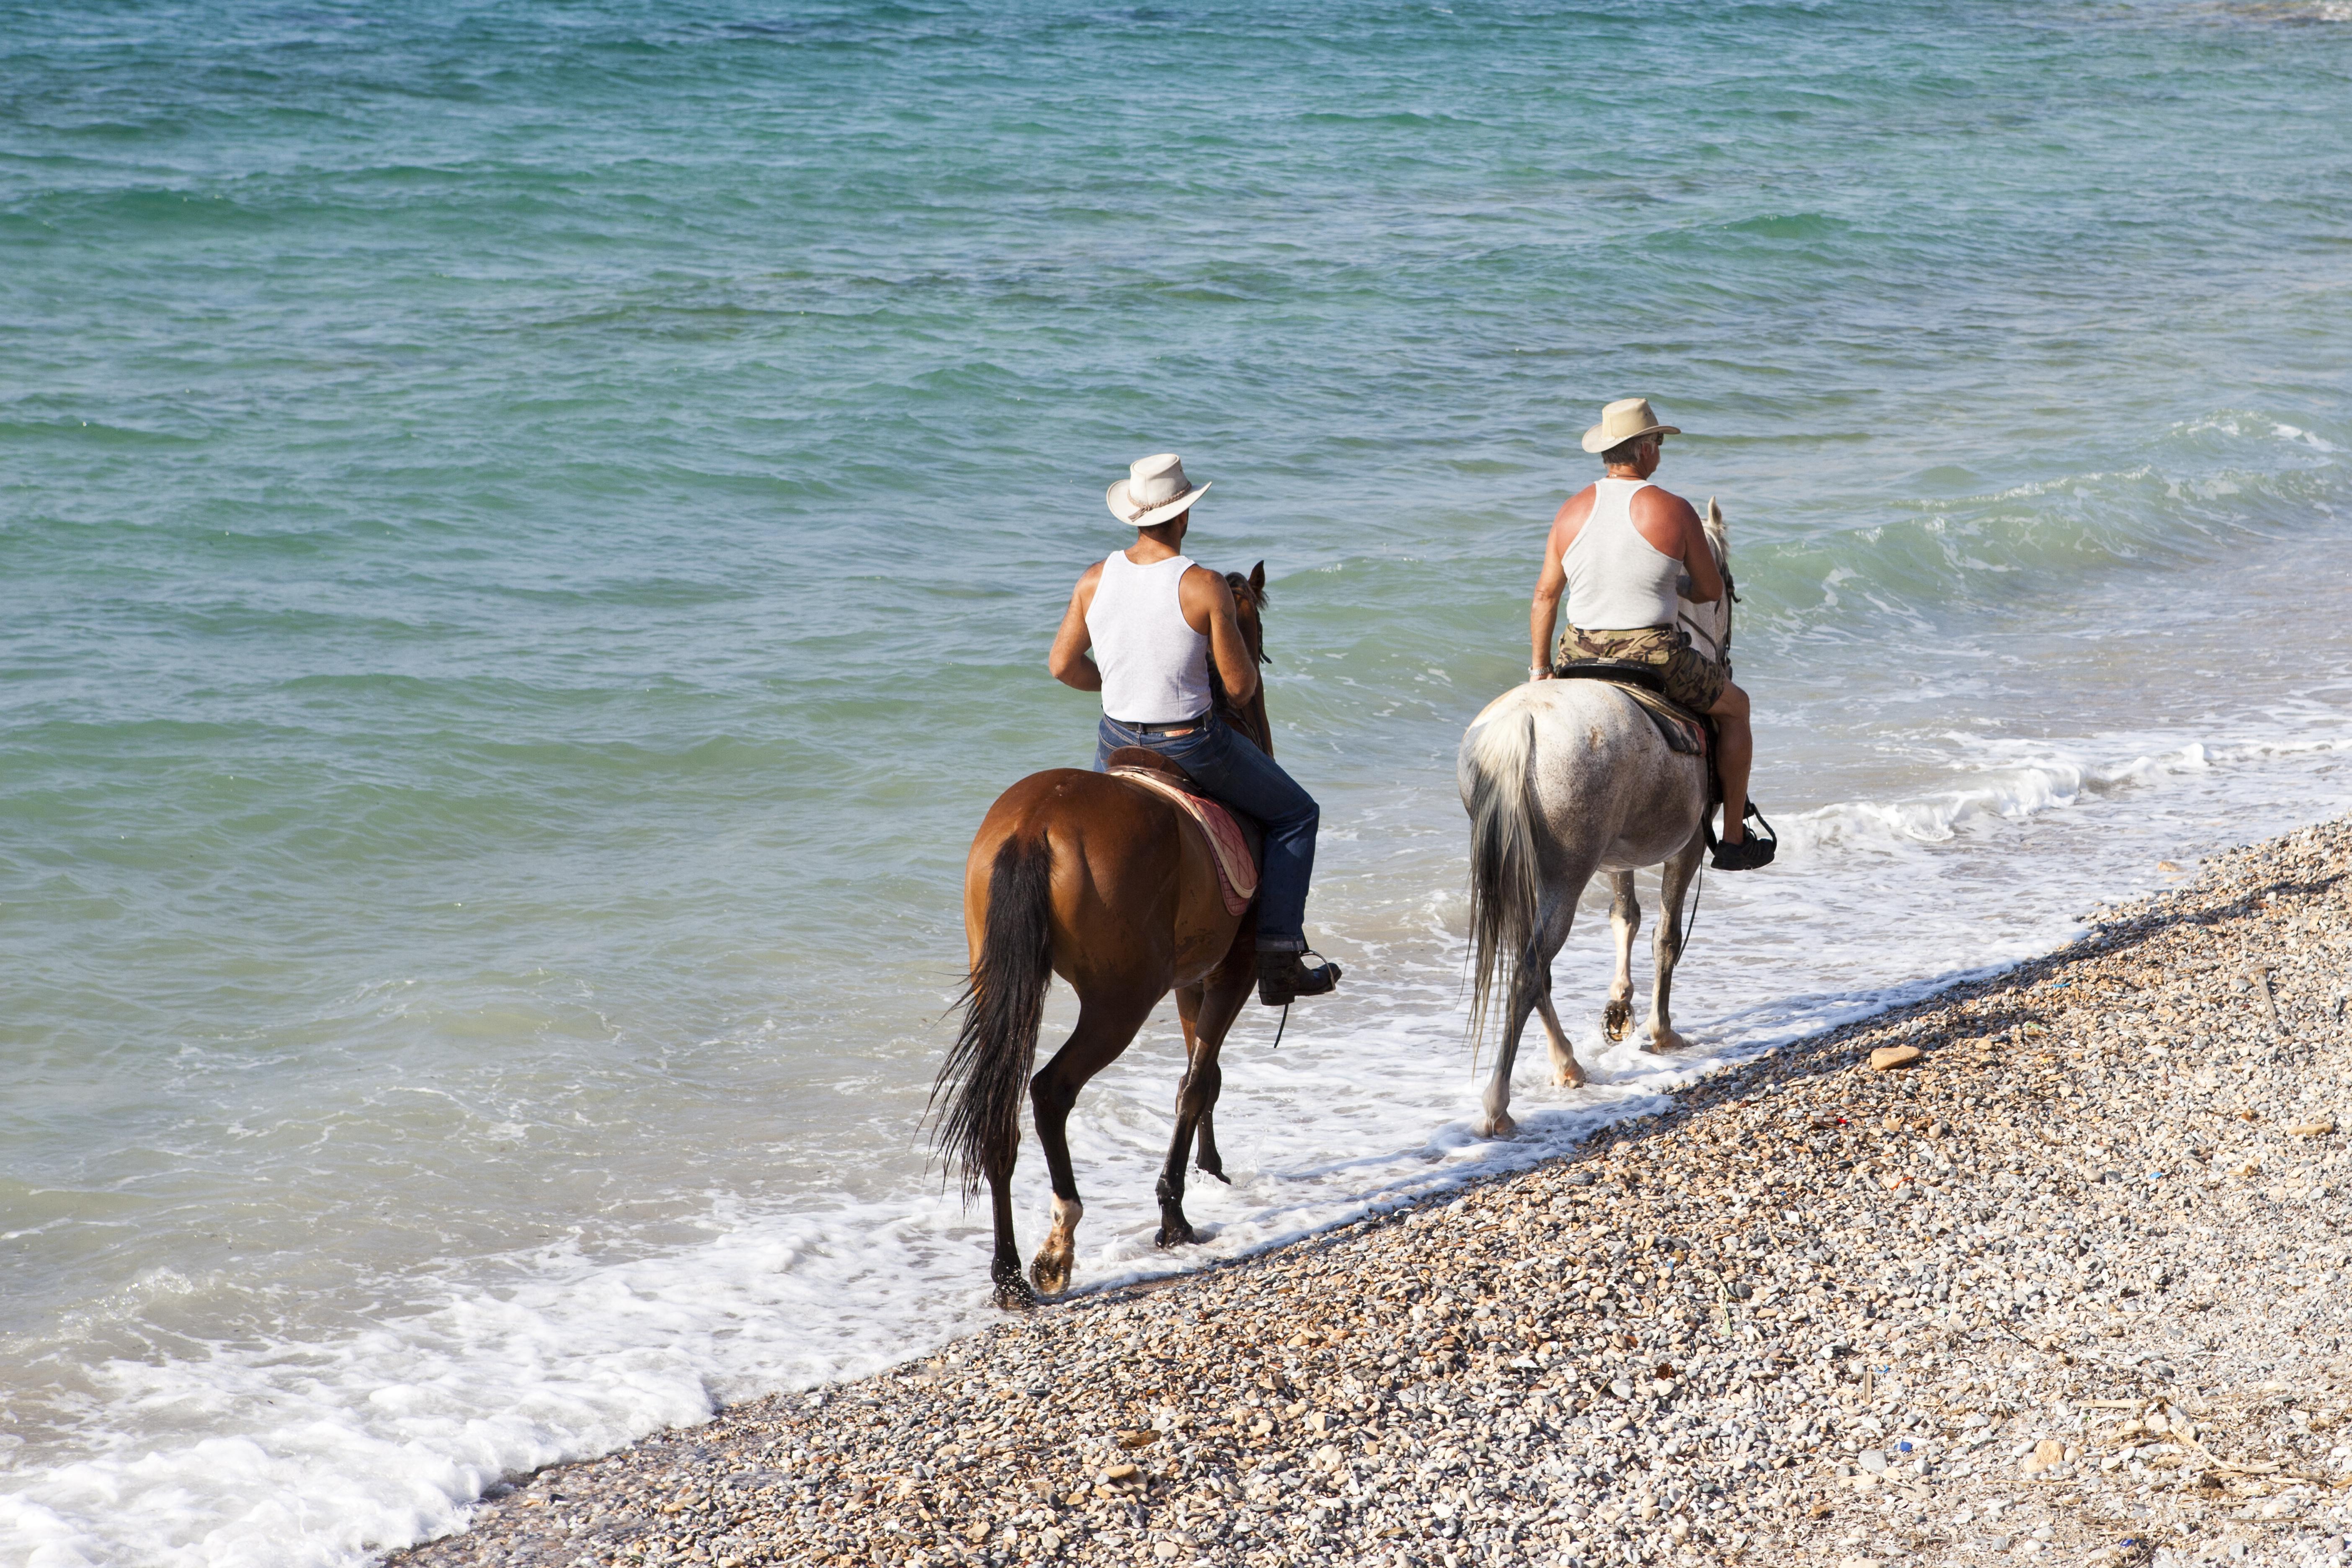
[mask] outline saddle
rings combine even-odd
[[[1105,773],[1166,798],[1186,813],[1202,829],[1210,846],[1227,913],[1237,916],[1244,912],[1258,891],[1263,836],[1255,821],[1203,795],[1187,772],[1171,758],[1146,747],[1121,747],[1111,752],[1106,760]]]
[[[1603,680],[1620,688],[1649,714],[1671,751],[1704,757],[1709,792],[1702,825],[1705,846],[1711,854],[1719,844],[1713,824],[1714,808],[1725,803],[1717,756],[1718,738],[1716,721],[1673,701],[1664,693],[1663,674],[1653,666],[1632,660],[1580,659],[1554,665],[1553,679],[1581,679]],[[1747,805],[1745,817],[1758,824],[1765,839],[1777,846],[1777,835],[1751,800]]]
[[[1678,753],[1710,757],[1709,770],[1712,773],[1713,721],[1674,701],[1665,695],[1664,674],[1654,666],[1635,660],[1608,659],[1580,659],[1555,664],[1552,678],[1596,679],[1618,686],[1648,714],[1669,748]]]

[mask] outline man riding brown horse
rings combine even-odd
[[[1146,459],[1109,493],[1114,513],[1139,529],[1136,543],[1091,570],[1076,587],[1050,663],[1066,683],[1105,695],[1097,769],[1050,768],[1015,782],[988,809],[966,858],[963,903],[971,964],[960,1026],[934,1089],[938,1142],[973,1190],[987,1184],[995,1235],[991,1271],[999,1305],[1019,1309],[1070,1285],[1083,1207],[1066,1129],[1082,1088],[1123,1054],[1162,998],[1173,993],[1187,1049],[1169,1146],[1158,1183],[1159,1246],[1181,1247],[1197,1239],[1184,1212],[1187,1163],[1225,1180],[1213,1127],[1222,1044],[1262,973],[1259,996],[1270,1004],[1331,990],[1338,966],[1304,962],[1301,922],[1318,815],[1313,800],[1272,763],[1273,739],[1256,672],[1264,644],[1265,565],[1219,577],[1179,554],[1188,509],[1201,493],[1171,456]],[[1052,1187],[1051,1228],[1024,1279],[1012,1191],[1024,1101],[1031,1109]],[[1079,1005],[1072,1032],[1042,1068],[1034,1067],[1046,994],[1055,975],[1068,983]],[[1210,792],[1263,822],[1267,850],[1263,875],[1247,876],[1245,834],[1193,792]]]
[[[1223,722],[1212,709],[1211,662],[1231,704],[1246,704],[1257,686],[1257,670],[1238,627],[1234,593],[1223,575],[1195,563],[1181,552],[1192,507],[1210,484],[1190,484],[1175,453],[1140,458],[1106,494],[1111,513],[1136,530],[1135,543],[1088,568],[1076,583],[1048,658],[1051,674],[1072,688],[1103,694],[1096,770],[1121,747],[1145,747],[1174,760],[1205,794],[1260,822],[1265,837],[1255,941],[1260,1000],[1269,1006],[1332,991],[1339,976],[1337,965],[1307,963],[1302,923],[1320,814],[1317,804],[1268,753]]]
[[[1712,865],[1721,870],[1749,870],[1771,863],[1774,841],[1749,837],[1743,828],[1753,749],[1749,699],[1723,668],[1699,654],[1678,624],[1678,598],[1710,605],[1727,593],[1697,512],[1685,500],[1649,481],[1660,464],[1663,437],[1681,432],[1657,420],[1647,399],[1631,398],[1611,403],[1581,442],[1585,450],[1601,455],[1606,476],[1561,505],[1551,526],[1530,613],[1531,680],[1549,679],[1558,665],[1593,659],[1639,662],[1656,668],[1666,698],[1717,721],[1725,826]],[[1552,648],[1552,633],[1564,590],[1569,597],[1570,624]]]

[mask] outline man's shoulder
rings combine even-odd
[[[1652,481],[1636,492],[1630,505],[1648,510],[1664,510],[1677,516],[1686,512],[1696,517],[1696,510],[1686,500]]]
[[[1180,593],[1199,602],[1213,602],[1230,595],[1230,588],[1224,574],[1193,561],[1190,563],[1180,583]]]
[[[1555,512],[1554,525],[1580,523],[1590,513],[1597,492],[1597,482],[1588,485],[1567,499]]]

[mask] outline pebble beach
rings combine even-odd
[[[1987,1562],[2342,1563],[2352,1525],[2352,1322],[2346,1129],[2351,1122],[2352,823],[2338,822],[2212,858],[2185,887],[2095,914],[2087,936],[2063,951],[1713,1075],[1555,1163],[1360,1220],[1297,1246],[1148,1287],[1077,1295],[871,1379],[736,1405],[706,1424],[499,1488],[466,1531],[393,1557],[404,1568],[478,1564],[1280,1564],[1927,1563]]]
[[[0,1568],[362,1568],[425,1542],[440,1560],[952,1563],[1884,1559],[2144,1539],[2093,1519],[2189,1507],[2148,1415],[2082,1402],[2166,1392],[2218,1464],[2274,1453],[2190,1407],[2273,1381],[2335,1396],[2262,1295],[2318,1310],[2322,1258],[2272,1258],[2337,1144],[2285,1131],[2328,1085],[2325,983],[2272,970],[2287,1060],[2239,1059],[2263,1000],[2208,927],[2149,949],[2230,970],[2165,977],[2107,1040],[2099,983],[2018,990],[2008,968],[2072,942],[2094,900],[2192,886],[2202,857],[2352,812],[2352,322],[2351,0],[1739,5],[715,4],[28,4],[0,27],[0,553],[8,592],[0,694]],[[1321,809],[1310,931],[1347,983],[1287,1017],[1253,1006],[1229,1039],[1217,1129],[1232,1182],[1194,1184],[1196,1247],[1153,1248],[1181,1030],[1163,1006],[1070,1119],[1087,1205],[1072,1298],[1009,1322],[920,1128],[967,957],[959,888],[975,826],[1016,779],[1090,761],[1102,703],[1043,667],[1077,575],[1129,542],[1105,488],[1160,450],[1208,484],[1185,549],[1217,571],[1267,572],[1268,700],[1281,760]],[[1675,427],[1657,480],[1726,516],[1763,807],[1784,832],[1778,867],[1705,881],[1678,1053],[1601,1042],[1603,914],[1555,963],[1592,1082],[1570,1092],[1526,1059],[1514,1138],[1482,1137],[1463,1011],[1463,726],[1524,674],[1530,591],[1558,507],[1601,472],[1582,434],[1625,396]],[[2160,1547],[2315,1552],[2339,1527],[2280,1469]],[[2171,1383],[2010,1366],[1978,1317],[1998,1299],[2019,1335],[2170,1356]],[[1034,1142],[1014,1184],[1033,1247],[1050,1198]],[[1972,1061],[2003,1006],[2047,1030]],[[2062,1473],[2027,1485],[2013,1450],[2049,1438]],[[1921,1046],[1917,1066],[1870,1072],[1876,1039]],[[2000,973],[1998,1000],[1923,994]]]

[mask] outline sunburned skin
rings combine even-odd
[[[1685,596],[1696,604],[1711,604],[1720,597],[1724,587],[1706,542],[1700,515],[1685,499],[1653,484],[1633,495],[1627,510],[1638,534],[1660,553],[1683,564],[1694,587]],[[1555,517],[1547,548],[1552,562],[1559,561],[1591,516],[1598,491],[1598,484],[1588,487],[1563,504]],[[1645,466],[1611,465],[1606,472],[1609,478],[1645,479],[1659,466],[1654,448]]]

